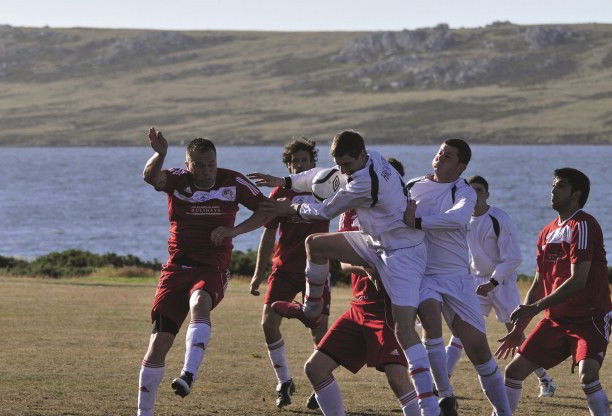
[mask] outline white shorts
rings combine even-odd
[[[521,302],[519,290],[517,286],[516,281],[512,280],[511,282],[504,281],[487,294],[487,296],[477,296],[480,302],[481,309],[483,316],[489,316],[491,309],[494,309],[496,314],[497,320],[502,323],[510,323],[510,315]],[[473,276],[476,289],[479,285],[489,283],[489,278],[485,278]]]
[[[396,249],[389,251],[373,247],[368,243],[368,238],[364,233],[357,231],[343,233],[345,238],[360,257],[376,270],[393,305],[418,307],[419,301],[419,290],[425,268],[427,257],[425,243],[413,247]]]
[[[451,326],[455,316],[458,315],[461,319],[485,334],[485,322],[480,307],[478,297],[475,292],[474,282],[472,276],[467,272],[462,275],[425,275],[422,282],[420,294],[420,302],[430,299],[436,300],[442,303],[442,312],[448,325]]]

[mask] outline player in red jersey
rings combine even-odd
[[[189,393],[208,344],[211,330],[210,311],[222,300],[229,277],[229,264],[232,247],[231,238],[254,229],[264,224],[270,217],[256,210],[260,202],[265,200],[259,189],[241,174],[232,170],[217,168],[215,146],[209,139],[194,139],[187,147],[185,169],[161,170],[168,146],[166,138],[152,127],[148,135],[151,146],[156,153],[148,161],[143,171],[144,180],[158,190],[168,194],[168,207],[170,226],[170,235],[168,241],[169,259],[162,269],[151,312],[153,327],[148,349],[143,360],[139,379],[138,416],[152,416],[157,390],[163,376],[166,356],[183,321],[190,311],[191,319],[186,334],[185,362],[180,376],[172,381],[172,387],[177,395],[184,397]],[[256,212],[239,225],[234,226],[239,203]]]
[[[504,339],[496,354],[505,358],[520,344],[518,353],[506,369],[506,387],[512,410],[516,409],[520,397],[523,380],[538,367],[551,368],[572,356],[573,366],[578,365],[580,381],[586,396],[590,414],[594,416],[610,416],[608,397],[599,380],[599,373],[607,348],[612,317],[612,306],[608,281],[606,256],[601,228],[595,218],[582,210],[587,200],[590,188],[589,178],[574,168],[555,169],[551,194],[552,207],[560,216],[542,229],[537,242],[537,267],[533,283],[526,296],[525,305],[521,305],[510,315],[515,327]],[[544,310],[544,317],[521,345],[523,331],[532,318]]]
[[[349,309],[336,320],[305,365],[306,374],[313,385],[324,415],[344,415],[344,409],[340,392],[333,380],[333,371],[341,365],[355,374],[365,365],[385,372],[390,386],[399,400],[404,416],[416,416],[420,415],[417,397],[407,373],[407,363],[401,348],[394,335],[390,303],[381,284],[374,284],[374,270],[342,263],[342,270],[351,274],[351,286],[354,299]],[[338,231],[358,231],[359,227],[355,209],[344,213],[340,218],[340,227]],[[389,163],[403,176],[404,170],[402,163],[395,159],[388,159]]]
[[[329,232],[329,221],[307,221],[296,215],[288,217],[278,217],[267,224],[261,237],[257,255],[256,267],[250,285],[250,293],[259,296],[259,287],[266,276],[266,269],[272,255],[272,271],[268,278],[268,286],[265,294],[262,316],[262,325],[269,356],[278,381],[276,406],[280,408],[291,403],[291,396],[295,389],[287,360],[284,340],[280,331],[281,317],[270,307],[274,301],[292,301],[298,293],[305,291],[305,269],[306,263],[305,240],[310,234]],[[283,161],[292,175],[314,168],[316,164],[317,152],[315,143],[306,138],[300,138],[292,141],[285,146],[283,154]],[[269,198],[274,199],[284,198],[294,203],[317,202],[310,192],[300,193],[277,186],[272,192]],[[329,287],[324,296],[326,301],[320,325],[311,331],[315,345],[320,341],[327,329],[327,321],[329,314]],[[278,244],[274,247],[277,231],[279,235]]]

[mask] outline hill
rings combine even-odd
[[[262,144],[283,141],[294,135],[307,135],[326,139],[339,129],[358,128],[372,140],[390,143],[430,143],[449,135],[466,136],[479,143],[612,143],[612,25],[519,26],[506,22],[497,22],[482,28],[452,29],[443,24],[430,28],[389,32],[270,32],[170,31],[28,28],[0,26],[0,107],[2,122],[0,145],[142,145],[144,131],[148,125],[160,126],[175,145],[195,136],[209,136],[224,144]]]

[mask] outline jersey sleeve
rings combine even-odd
[[[475,191],[469,186],[462,186],[457,188],[456,197],[456,202],[450,209],[440,214],[421,216],[421,230],[452,230],[466,227],[469,222],[476,203],[476,198]]]
[[[587,220],[580,220],[575,223],[572,232],[572,236],[570,244],[570,251],[569,255],[571,264],[575,264],[587,261],[591,261],[593,257],[594,247],[593,248],[594,243],[593,238],[594,233],[592,229],[593,225]]]
[[[305,203],[300,205],[298,214],[303,218],[309,220],[330,220],[345,211],[355,208],[360,208],[369,206],[373,203],[371,192],[371,187],[369,183],[365,181],[354,180],[348,183],[346,187],[342,188],[332,197],[325,200],[321,203]]]
[[[296,174],[292,174],[289,176],[291,180],[291,189],[296,192],[312,192],[312,183],[317,173],[324,169],[322,168],[316,167],[309,170]]]
[[[500,283],[506,280],[514,274],[522,262],[522,258],[519,245],[516,237],[517,235],[516,229],[508,217],[500,215],[498,218],[500,223],[500,232],[497,241],[501,263],[496,265],[491,277],[495,279]]]
[[[236,201],[242,205],[253,211],[257,209],[260,202],[266,199],[259,188],[244,176],[240,174],[235,178],[236,184],[236,190],[237,196]]]
[[[166,176],[166,182],[162,188],[156,188],[156,190],[164,192],[170,195],[177,189],[178,185],[181,181],[185,180],[187,176],[187,171],[179,168],[174,168],[170,169],[161,171],[164,172]]]
[[[264,225],[264,227],[268,229],[272,229],[276,230],[278,228],[280,221],[279,217],[276,217]],[[272,190],[269,196],[269,198],[275,200],[279,198],[280,189],[281,188],[277,187],[276,188]]]

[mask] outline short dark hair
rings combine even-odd
[[[556,169],[553,176],[567,180],[571,187],[572,192],[578,191],[582,192],[579,201],[580,208],[584,207],[588,199],[589,194],[590,190],[590,181],[588,177],[582,172],[578,170],[573,168],[566,167],[564,168]]]
[[[348,155],[354,158],[358,157],[365,149],[365,143],[361,134],[354,130],[345,130],[335,135],[332,141],[330,153],[334,157],[340,157]]]
[[[472,183],[480,184],[484,187],[487,192],[489,191],[489,187],[488,183],[485,178],[484,178],[481,176],[475,175],[477,176],[472,176],[472,177],[468,179],[468,184],[474,184]]]
[[[187,147],[187,154],[190,155],[196,152],[206,152],[212,150],[216,155],[216,150],[215,146],[212,141],[206,138],[196,138],[191,141]]]
[[[461,139],[455,139],[448,139],[444,141],[444,144],[458,149],[458,154],[459,162],[464,164],[467,166],[471,158],[471,150],[469,144],[465,141]]]
[[[405,170],[403,164],[398,160],[394,158],[387,158],[388,163],[390,164],[397,170],[401,177],[403,177],[405,174]]]
[[[283,163],[287,165],[291,162],[293,154],[299,151],[305,151],[309,152],[312,161],[315,162],[317,161],[318,149],[316,149],[316,143],[310,139],[305,137],[301,137],[299,138],[295,138],[284,146],[284,150],[282,155]]]

